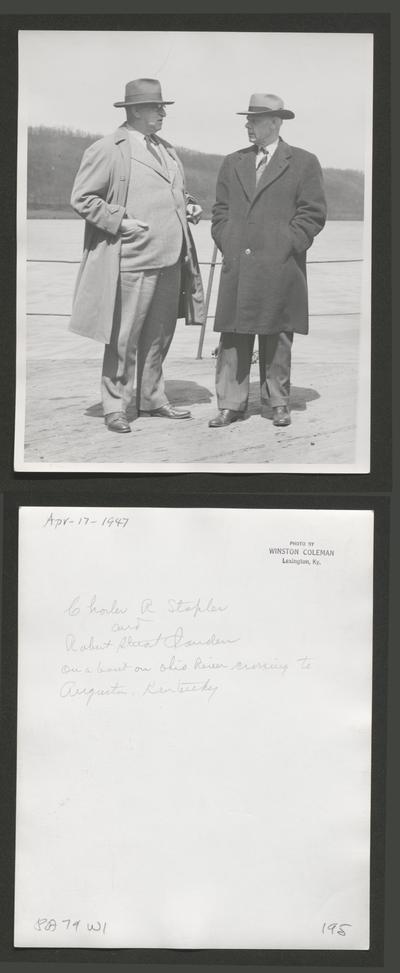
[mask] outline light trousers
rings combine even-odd
[[[180,261],[170,267],[139,272],[125,271],[120,273],[111,339],[104,352],[101,386],[101,391],[104,415],[116,412],[126,412],[133,398],[136,371],[136,402],[138,411],[151,411],[167,404],[162,367],[174,334],[178,312],[180,285]]]
[[[219,409],[228,409],[236,411],[245,411],[247,405],[249,393],[251,361],[255,334],[221,333],[216,372],[216,390]],[[265,406],[275,407],[288,404],[290,389],[291,352],[293,337],[293,332],[282,332],[270,335],[258,335],[261,404]]]

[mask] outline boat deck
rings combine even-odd
[[[209,321],[201,360],[196,359],[200,328],[186,326],[180,321],[164,368],[168,398],[173,404],[190,407],[193,420],[180,421],[132,416],[132,434],[123,436],[112,434],[105,428],[99,396],[100,375],[103,346],[68,333],[66,319],[36,316],[28,319],[27,346],[26,419],[25,462],[39,464],[113,464],[118,470],[119,464],[204,464],[216,469],[223,464],[247,464],[260,464],[260,472],[270,464],[351,464],[355,458],[360,316],[340,315],[312,317],[309,336],[294,336],[291,405],[292,426],[282,429],[275,428],[269,418],[260,415],[258,365],[252,365],[251,393],[246,421],[220,429],[209,429],[208,421],[216,411],[214,382],[215,360],[212,353],[219,341]]]

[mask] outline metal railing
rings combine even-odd
[[[210,268],[207,282],[205,298],[205,321],[201,328],[196,358],[201,359],[208,320],[215,316],[208,313],[210,304],[215,272],[215,268],[222,265],[222,261],[217,259],[218,255],[218,247],[214,245],[211,261],[199,261],[199,266],[207,266]],[[28,258],[26,263],[33,264],[54,264],[79,265],[82,261],[76,259],[70,260],[66,259]],[[307,265],[357,263],[362,263],[364,258],[346,258],[342,259],[307,260]],[[27,312],[28,317],[36,316],[43,317],[70,317],[70,313],[48,312],[42,312]],[[355,316],[359,312],[340,312],[341,316]],[[328,312],[325,316],[338,316],[335,312]],[[311,314],[310,316],[320,316]]]

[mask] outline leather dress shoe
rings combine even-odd
[[[157,409],[146,412],[140,412],[140,416],[162,417],[172,419],[183,419],[192,418],[190,411],[176,408],[169,403]]]
[[[288,406],[279,406],[273,408],[273,424],[280,427],[287,426],[291,424],[290,412]]]
[[[108,429],[113,432],[120,433],[127,433],[131,432],[131,428],[128,422],[124,413],[120,412],[112,413],[105,416],[105,423]]]
[[[222,409],[214,418],[210,420],[208,425],[213,428],[218,427],[226,426],[236,421],[241,421],[244,417],[244,412],[227,409]]]

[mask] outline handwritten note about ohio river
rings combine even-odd
[[[116,598],[102,602],[95,593],[90,598],[77,594],[64,610],[65,631],[60,672],[59,697],[66,702],[79,701],[87,706],[110,697],[181,698],[189,694],[211,702],[228,686],[232,688],[232,679],[240,680],[242,690],[250,674],[259,674],[260,678],[282,678],[294,671],[307,673],[315,661],[303,653],[296,659],[284,660],[269,650],[265,633],[260,632],[259,644],[249,658],[245,635],[232,627],[228,604],[220,604],[212,597],[188,601],[170,598],[157,605],[152,598],[145,597],[132,607],[124,605]]]

